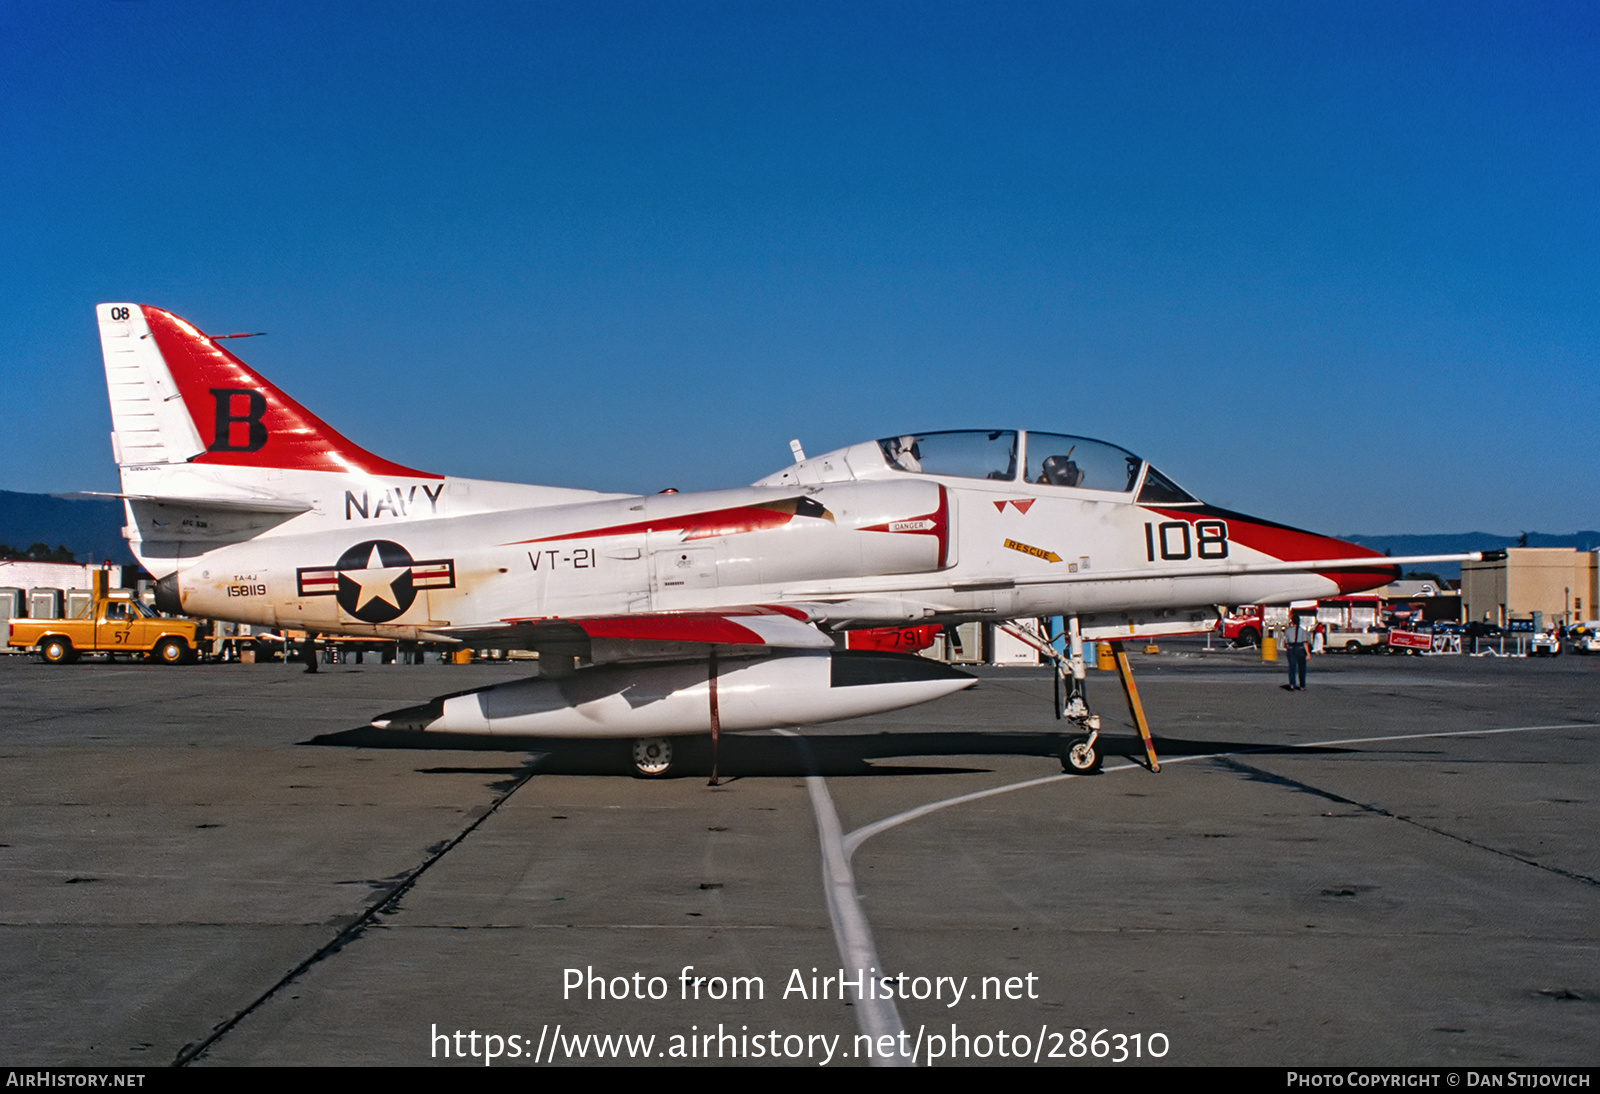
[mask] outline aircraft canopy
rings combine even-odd
[[[881,439],[877,442],[889,467],[906,472],[1015,482],[1020,465],[1024,482],[1122,494],[1133,493],[1144,472],[1144,485],[1137,499],[1142,503],[1180,504],[1196,500],[1137,456],[1117,446],[1091,438],[1033,431],[1001,430],[974,430],[910,434]]]

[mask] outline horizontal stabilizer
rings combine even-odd
[[[309,503],[290,499],[187,496],[160,496],[156,495],[86,491],[68,495],[74,497],[116,499],[152,503],[201,510],[220,510],[230,512],[293,515],[309,511],[314,507]]]

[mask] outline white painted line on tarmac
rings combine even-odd
[[[843,970],[858,975],[876,974],[880,965],[870,927],[860,904],[849,859],[842,840],[842,826],[824,778],[819,775],[808,775],[806,781],[821,844],[824,889]],[[902,1043],[903,1024],[892,999],[878,998],[872,993],[857,990],[855,1007],[859,1029],[878,1043],[878,1038],[888,1035],[897,1046]],[[900,1055],[886,1057],[874,1055],[869,1062],[874,1066],[911,1066],[912,1060]],[[804,747],[804,739],[791,731],[778,728],[777,733],[799,739]]]
[[[1018,782],[929,803],[889,817],[854,830],[844,838],[843,848],[847,857],[851,857],[862,842],[881,832],[943,809],[997,795],[1082,777],[1078,775],[1065,773]],[[1131,763],[1102,769],[1106,773],[1134,768],[1140,766]]]
[[[891,816],[844,834],[825,779],[819,775],[806,776],[807,787],[817,824],[823,863],[824,890],[844,970],[877,970],[880,966],[873,938],[856,889],[851,861],[858,846],[874,835],[943,809],[999,795],[1085,776],[1063,773],[995,787],[933,802]],[[1600,723],[1565,723],[1559,724],[1351,738],[1235,750],[1187,756],[1163,761],[1164,766],[1228,756],[1345,745],[1455,737],[1487,736],[1564,729],[1600,728]],[[904,1026],[892,1001],[857,992],[856,1010],[859,1029],[874,1039],[889,1034],[897,1045]],[[876,1066],[910,1066],[912,1061],[902,1056],[874,1058],[870,1062]],[[1104,768],[1102,774],[1145,768],[1141,764],[1128,763]],[[780,728],[775,733],[805,741],[802,735]]]
[[[1234,755],[1247,755],[1261,752],[1436,738],[1498,735],[1560,729],[1600,728],[1600,723],[1564,723],[1557,724],[1489,729],[1446,731],[1400,735],[1348,738],[1192,755],[1162,761],[1163,766]],[[942,809],[993,796],[1084,776],[1062,774],[1028,780],[932,802],[888,817],[855,830],[844,837],[843,846],[848,859],[865,840],[882,832]],[[1141,764],[1128,763],[1102,769],[1104,774],[1131,769],[1145,770]]]

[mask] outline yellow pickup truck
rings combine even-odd
[[[47,664],[70,664],[85,652],[144,654],[147,659],[174,666],[197,660],[200,640],[210,624],[190,619],[160,617],[129,596],[110,596],[97,587],[88,616],[72,619],[11,619],[8,645],[35,650]]]

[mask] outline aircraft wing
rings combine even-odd
[[[1363,570],[1377,572],[1394,571],[1397,580],[1400,567],[1409,565],[1440,562],[1481,561],[1493,557],[1497,552],[1487,552],[1402,556],[1382,556],[1240,562],[1227,561],[1187,566],[1180,571],[1168,573],[1145,568],[1114,571],[1084,572],[1067,576],[1062,575],[1018,579],[1017,584],[1073,583],[1095,581],[1130,581],[1161,577],[1191,578],[1270,573],[1286,573]]]
[[[776,606],[736,606],[704,611],[644,612],[587,617],[507,619],[491,624],[429,629],[422,637],[457,641],[476,648],[525,649],[580,656],[598,663],[703,656],[708,646],[745,647],[752,651],[759,649],[833,649],[834,641],[811,624],[805,611]]]

